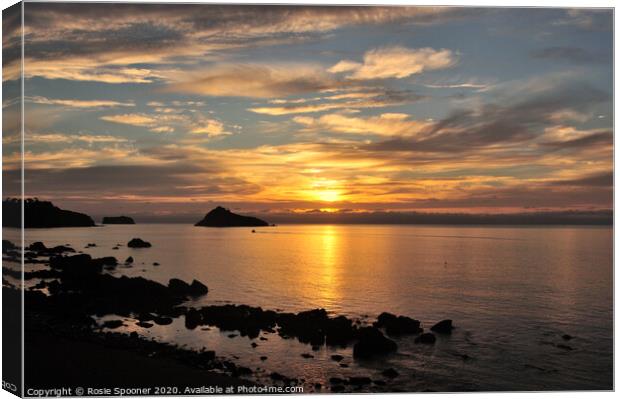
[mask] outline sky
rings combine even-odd
[[[612,10],[535,8],[331,7],[25,3],[25,193],[72,209],[96,215],[124,214],[147,218],[195,217],[218,205],[258,215],[280,214],[397,212],[500,213],[611,209],[613,191]],[[6,96],[3,102],[5,197],[19,175],[18,96]],[[18,25],[5,13],[3,79],[4,93],[18,93],[20,72]]]

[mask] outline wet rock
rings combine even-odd
[[[131,256],[130,256],[125,260],[125,264],[132,264],[134,262],[134,258]]]
[[[173,320],[172,318],[168,317],[156,317],[155,319],[154,317],[154,322],[159,325],[168,325],[172,324]]]
[[[264,361],[268,359],[268,357],[266,356],[261,356],[260,359],[262,361]]]
[[[563,344],[560,344],[556,345],[557,348],[569,351],[573,350],[573,348],[571,346]]]
[[[252,370],[249,368],[241,366],[238,366],[236,369],[236,373],[233,373],[234,376],[244,375],[248,375],[252,374]]]
[[[85,248],[97,247],[95,246],[98,246],[94,243],[88,243]]]
[[[386,382],[382,380],[374,380],[373,383],[378,386],[385,386],[386,384]]]
[[[169,280],[168,287],[174,295],[178,295],[180,297],[195,297],[204,295],[208,292],[208,288],[203,284],[194,279],[191,285],[179,279],[174,278]]]
[[[46,251],[47,249],[43,242],[34,242],[25,249],[38,252]]]
[[[343,385],[332,385],[330,388],[332,392],[344,392],[345,388]]]
[[[414,342],[417,343],[430,344],[434,344],[436,340],[436,338],[434,334],[430,333],[424,333],[417,337]]]
[[[399,373],[393,368],[390,368],[383,371],[382,370],[382,375],[385,377],[392,379],[398,377]]]
[[[252,348],[254,348],[259,347],[257,346],[259,345],[254,342],[251,343]]]
[[[135,324],[143,328],[149,328],[153,327],[153,324],[145,321],[140,321]]]
[[[154,266],[158,266],[161,265],[157,262],[153,262],[152,266],[153,265]]]
[[[352,321],[343,316],[339,316],[328,320],[327,320],[325,324],[326,343],[329,345],[345,345],[353,339],[356,331],[353,327]]]
[[[338,362],[344,359],[344,356],[336,354],[332,355],[331,354],[331,359],[334,361]]]
[[[80,276],[94,275],[102,272],[102,264],[99,262],[94,262],[90,255],[84,254],[78,254],[80,255],[66,256],[56,256],[50,257],[50,267],[53,269],[59,270],[67,275]]]
[[[282,381],[286,380],[286,377],[281,374],[280,374],[276,372],[272,372],[270,375],[271,380]]]
[[[118,328],[124,325],[122,320],[107,320],[109,321],[105,321],[102,325],[103,328],[114,329]]]
[[[314,356],[310,354],[306,353],[302,353],[304,354],[301,354],[301,358],[302,357],[306,359],[310,359],[315,357]]]
[[[353,356],[356,358],[367,358],[379,355],[384,355],[397,350],[397,346],[395,342],[385,337],[377,328],[371,327],[365,327],[358,330],[358,337],[359,341],[354,345],[353,352]]]
[[[2,252],[5,253],[12,251],[17,249],[17,246],[15,244],[8,240],[3,239],[2,242]]]
[[[331,377],[329,380],[329,381],[331,385],[335,385],[344,384],[345,382],[345,380],[341,378],[337,377]]]
[[[189,309],[187,313],[185,315],[185,324],[186,328],[190,329],[194,329],[199,325],[202,323],[202,316],[200,312],[194,309]]]
[[[572,339],[573,338],[572,336],[568,334],[564,334],[563,336],[562,334],[562,339],[567,341]]]
[[[373,325],[378,328],[384,328],[387,334],[390,335],[395,336],[407,334],[417,334],[422,332],[420,325],[420,321],[404,316],[397,316],[387,312],[385,312],[380,314],[377,320]]]
[[[262,341],[266,341],[269,340],[265,337],[260,337],[259,339]]]
[[[238,334],[228,334],[228,338],[234,338],[238,336]]]
[[[208,287],[202,283],[194,279],[190,285],[190,289],[189,294],[192,296],[199,296],[206,295],[208,292]]]
[[[340,362],[339,367],[344,368],[348,368],[349,366],[349,365],[345,363],[341,363]]]
[[[442,334],[449,334],[451,333],[453,328],[452,324],[452,320],[446,319],[448,320],[443,320],[437,323],[431,327],[431,331]]]
[[[315,389],[320,389],[322,388],[322,384],[320,383],[315,383],[314,386]]]
[[[367,385],[371,384],[372,380],[368,377],[359,377],[355,376],[349,378],[348,383],[352,385],[359,385],[357,386]]]
[[[134,238],[128,242],[127,246],[131,248],[150,248],[152,245],[150,243],[143,240],[139,238]]]

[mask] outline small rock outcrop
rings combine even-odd
[[[103,217],[102,222],[102,224],[135,224],[135,222],[131,217],[123,216],[117,216],[113,217]]]
[[[385,337],[377,328],[371,327],[363,327],[358,332],[359,341],[353,346],[353,354],[354,358],[368,358],[380,355],[384,355],[397,351],[397,344],[393,341]]]
[[[249,227],[270,226],[267,222],[255,217],[239,215],[231,212],[232,211],[219,206],[207,213],[202,220],[195,224],[195,226],[212,227]]]
[[[430,333],[424,333],[417,337],[414,342],[417,343],[430,344],[434,344],[436,340],[436,338],[434,334]]]
[[[431,331],[442,334],[451,334],[453,328],[452,324],[452,320],[446,319],[448,320],[443,320],[437,323],[431,327]]]
[[[84,214],[72,211],[60,209],[48,201],[40,201],[36,199],[27,199],[23,201],[24,209],[24,228],[42,228],[65,227],[91,227],[96,225],[90,216]],[[22,202],[20,199],[10,198],[3,201],[3,227],[14,227],[18,228],[22,227],[21,218],[21,212]]]
[[[373,325],[378,328],[384,328],[387,334],[393,336],[408,334],[417,334],[422,332],[420,325],[420,321],[404,316],[397,316],[387,312],[385,312],[380,314],[377,320]]]
[[[149,248],[152,246],[151,243],[145,241],[139,238],[134,238],[128,242],[127,246],[131,248]]]

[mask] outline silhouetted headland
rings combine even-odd
[[[48,201],[40,201],[34,197],[34,199],[24,199],[24,228],[39,228],[62,227],[90,227],[95,226],[93,219],[88,215],[72,211],[60,209]],[[21,200],[14,198],[8,198],[3,201],[3,227],[21,227]]]
[[[112,217],[103,217],[102,222],[102,224],[135,224],[135,222],[131,217],[123,216],[116,216]]]
[[[207,214],[202,220],[195,224],[195,226],[214,227],[249,227],[270,226],[267,222],[255,217],[239,215],[231,212],[231,211],[222,207],[218,206]]]

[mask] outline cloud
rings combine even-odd
[[[554,47],[548,47],[532,51],[530,54],[532,58],[539,59],[544,59],[556,61],[560,60],[567,61],[578,64],[608,64],[611,59],[611,53],[607,54],[601,53],[593,53],[583,48],[577,47],[561,47],[558,46]]]
[[[177,131],[203,135],[207,137],[213,137],[233,134],[226,130],[223,122],[216,119],[205,117],[201,112],[194,112],[182,109],[177,110],[164,108],[155,108],[156,113],[138,113],[106,115],[99,118],[104,121],[135,126],[147,128],[149,130],[156,133],[171,133]]]
[[[400,46],[393,46],[373,49],[366,52],[361,63],[348,60],[340,61],[328,70],[333,73],[348,73],[346,77],[349,79],[361,80],[384,79],[394,78],[399,79],[405,78],[415,74],[419,74],[425,71],[435,70],[448,68],[456,64],[457,60],[456,56],[451,50],[443,49],[437,50],[430,48],[425,48],[411,49]]]
[[[203,71],[185,72],[168,76],[174,82],[169,84],[165,90],[171,92],[178,92],[214,96],[246,97],[255,98],[268,98],[315,92],[333,88],[339,84],[331,78],[318,66],[291,63],[274,65],[260,64],[242,64],[222,65]]]
[[[316,118],[301,116],[295,117],[294,121],[305,126],[313,131],[329,131],[337,133],[374,135],[387,136],[413,136],[419,133],[429,126],[429,123],[409,119],[409,115],[398,113],[385,113],[378,116],[364,118],[360,117],[352,117],[340,114],[329,114]]]
[[[117,107],[131,107],[135,106],[135,103],[131,101],[127,102],[123,102],[108,100],[88,100],[66,99],[51,99],[41,96],[36,96],[32,97],[27,97],[26,102],[39,104],[52,105],[58,105],[76,108],[94,108]]]
[[[419,100],[424,97],[405,91],[394,91],[385,90],[381,91],[359,92],[360,91],[318,97],[311,99],[303,99],[283,100],[269,101],[272,103],[280,104],[280,106],[266,106],[249,108],[248,110],[255,113],[271,115],[277,116],[282,115],[308,113],[312,113],[338,109],[382,108],[383,107],[401,105]]]

